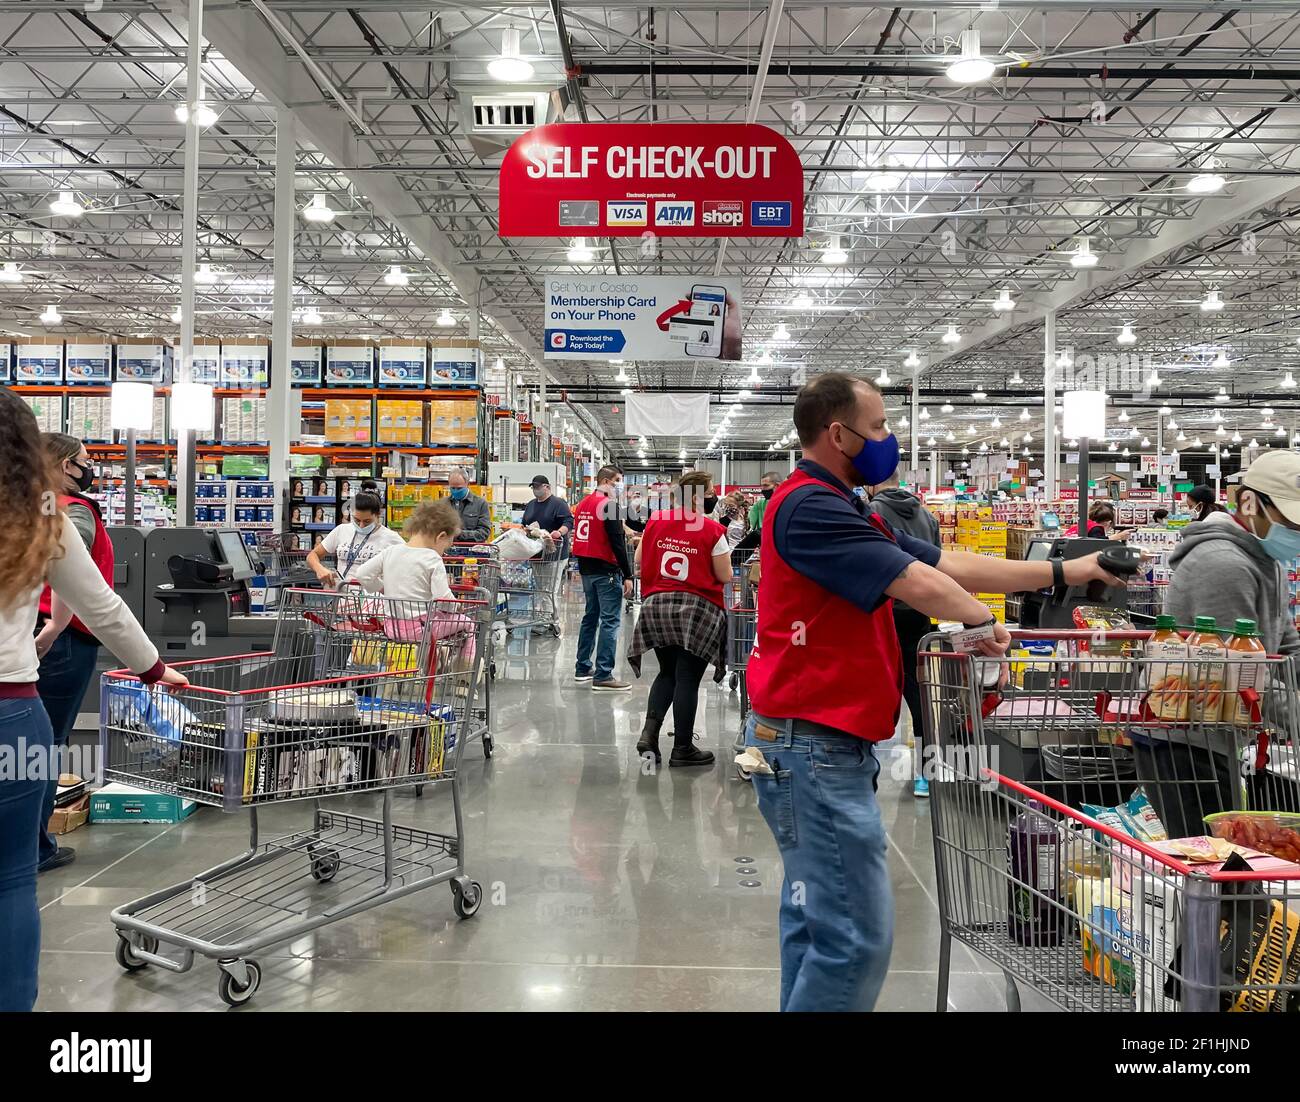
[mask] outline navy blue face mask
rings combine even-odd
[[[892,433],[885,439],[880,441],[872,440],[841,422],[842,426],[864,441],[862,450],[850,459],[851,464],[865,485],[876,485],[885,481],[894,473],[898,466],[900,454],[900,448],[896,436]]]

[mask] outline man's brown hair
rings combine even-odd
[[[870,378],[861,378],[838,372],[830,372],[819,376],[799,390],[794,404],[793,419],[801,444],[806,446],[815,442],[830,423],[836,421],[843,423],[856,410],[858,399],[857,386],[862,386],[880,393],[880,387]]]

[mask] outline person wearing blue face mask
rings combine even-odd
[[[451,501],[461,518],[462,528],[458,540],[472,543],[486,541],[489,537],[491,530],[490,508],[484,499],[470,491],[469,486],[471,480],[465,469],[457,467],[450,472],[448,481]]]
[[[1300,557],[1300,454],[1278,448],[1261,454],[1241,476],[1235,515],[1213,512],[1186,527],[1168,562],[1173,571],[1164,609],[1181,625],[1191,625],[1197,616],[1213,616],[1221,633],[1230,633],[1237,619],[1255,620],[1264,649],[1272,655],[1300,656],[1300,642],[1289,605],[1288,565]],[[1238,782],[1236,766],[1225,756],[1189,745],[1154,744],[1138,747],[1139,779],[1152,775],[1170,779],[1170,784],[1143,784],[1171,838],[1202,833],[1203,815],[1236,807]]]
[[[1064,562],[1000,560],[941,548],[897,529],[852,492],[854,486],[885,484],[899,463],[899,443],[889,428],[881,392],[871,380],[827,372],[799,390],[792,413],[804,457],[775,490],[764,512],[755,645],[748,659],[747,678],[752,708],[745,730],[745,753],[758,805],[781,851],[784,868],[780,913],[782,1011],[856,1011],[872,1009],[886,974],[892,946],[893,914],[883,817],[875,792],[880,769],[873,745],[892,737],[903,698],[903,667],[891,603],[897,598],[924,615],[981,629],[980,649],[988,655],[1004,655],[1011,636],[970,592],[1015,592],[1097,579],[1118,585],[1093,555]]]
[[[383,501],[373,489],[364,489],[353,499],[352,520],[336,526],[309,553],[306,561],[319,580],[327,586],[333,588],[348,580],[357,567],[388,547],[404,543],[402,537],[381,524],[380,519],[384,510]],[[326,564],[325,556],[332,556],[335,564],[333,568]]]

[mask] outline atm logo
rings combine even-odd
[[[694,226],[696,222],[696,201],[672,200],[660,200],[655,202],[655,217],[654,226],[659,227],[677,227]]]
[[[643,201],[607,201],[606,206],[606,224],[610,227],[643,227],[647,225],[647,203]]]
[[[703,226],[724,227],[741,227],[744,223],[744,204],[740,201],[705,201],[703,205],[702,222]]]

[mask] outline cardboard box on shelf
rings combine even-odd
[[[268,341],[246,338],[222,343],[220,357],[221,361],[220,382],[223,387],[240,388],[264,387],[268,385],[270,349]]]
[[[113,343],[88,337],[71,337],[64,346],[64,370],[67,383],[76,384],[106,385],[112,379]]]
[[[477,386],[481,380],[481,352],[477,341],[466,339],[453,339],[439,338],[429,353],[429,382],[430,386],[445,385]]]
[[[419,447],[424,442],[423,425],[423,402],[418,400],[393,400],[379,399],[377,403],[378,411],[378,422],[375,439],[377,443],[405,444]]]
[[[424,387],[428,380],[428,342],[405,338],[385,338],[380,341],[378,356],[378,386],[415,386]]]
[[[15,357],[14,380],[20,384],[58,384],[64,381],[64,338],[49,336],[31,336],[22,339],[15,345]]]
[[[290,369],[291,385],[302,387],[320,387],[322,380],[322,369],[325,345],[319,342],[305,342],[292,344],[290,356]]]
[[[325,400],[325,437],[328,442],[367,445],[373,440],[371,405],[370,399],[339,399],[331,398]]]
[[[161,342],[134,342],[128,341],[117,344],[116,351],[114,378],[119,381],[140,381],[162,384],[171,380],[172,352],[169,346]]]
[[[346,386],[369,387],[374,385],[376,348],[370,341],[345,339],[331,342],[326,346],[324,364],[324,381],[326,386]]]
[[[146,790],[115,782],[106,785],[91,795],[90,818],[91,823],[118,824],[135,822],[169,824],[181,821],[193,813],[198,805],[194,801],[173,795]]]

